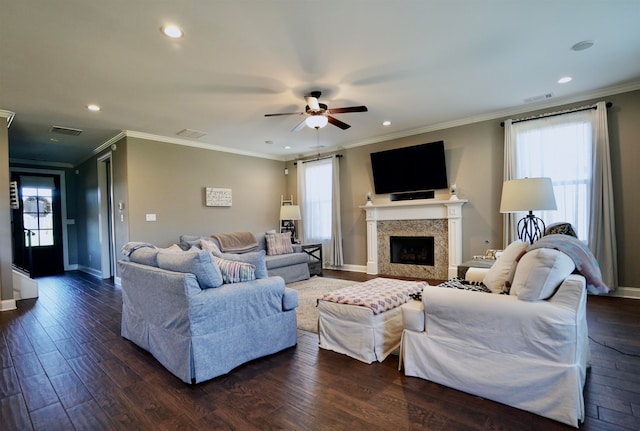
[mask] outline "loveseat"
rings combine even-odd
[[[182,251],[178,249],[162,250],[150,245],[135,244],[122,251],[128,256],[119,261],[123,302],[121,335],[149,352],[168,370],[183,381],[189,383],[198,383],[226,373],[246,362],[294,346],[297,342],[297,326],[295,309],[298,305],[297,291],[285,287],[283,278],[268,276],[263,259],[252,264],[215,259],[210,252],[203,250]]]
[[[517,242],[508,246],[491,269],[484,269],[484,279],[463,283],[460,289],[429,285],[423,291],[421,300],[405,304],[402,309],[404,330],[402,335],[400,364],[406,375],[423,378],[443,385],[531,412],[577,427],[585,415],[583,391],[590,354],[586,315],[587,283],[592,289],[603,288],[594,269],[584,270],[586,262],[576,262],[564,252],[550,247],[532,246]],[[584,271],[588,277],[575,272],[576,267]]]
[[[291,244],[291,252],[281,253],[269,255],[268,250],[267,241],[265,233],[254,233],[256,245],[245,250],[235,251],[226,251],[220,244],[217,238],[211,236],[189,235],[181,235],[180,239],[181,243],[186,243],[200,248],[200,240],[212,241],[222,253],[231,254],[238,254],[264,252],[266,265],[269,276],[279,276],[283,278],[286,284],[311,278],[310,277],[308,262],[309,256],[303,252],[300,244]],[[275,235],[280,236],[280,234],[270,234]]]

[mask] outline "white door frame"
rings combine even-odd
[[[66,189],[65,172],[64,170],[41,169],[33,168],[10,167],[10,172],[19,172],[39,174],[55,175],[59,177],[60,185],[61,213],[62,236],[63,262],[64,270],[67,271],[77,269],[77,265],[71,266],[69,263],[69,250],[68,227],[67,229],[68,224],[74,224],[76,220],[71,220],[67,219]]]
[[[98,203],[99,207],[98,218],[98,224],[101,259],[101,278],[106,279],[111,277],[115,277],[115,268],[114,268],[116,256],[115,249],[115,230],[113,200],[113,179],[112,152],[109,152],[97,158],[98,190]],[[110,181],[107,180],[107,165],[109,169],[109,177]]]

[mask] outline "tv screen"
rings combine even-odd
[[[378,152],[370,153],[374,184],[376,194],[408,192],[448,188],[444,148],[444,141],[436,142]]]

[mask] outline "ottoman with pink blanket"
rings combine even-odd
[[[408,281],[384,278],[377,278],[363,283],[359,283],[324,294],[318,301],[319,320],[318,325],[319,343],[320,347],[350,356],[366,363],[381,362],[391,353],[399,347],[403,326],[401,310],[400,306],[411,299],[410,295],[420,291],[429,284],[422,281]]]

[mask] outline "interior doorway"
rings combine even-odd
[[[115,265],[117,260],[115,246],[115,224],[113,194],[112,167],[112,153],[109,152],[98,158],[97,163],[99,198],[99,228],[100,242],[101,264],[101,276],[103,279],[115,277],[116,271]]]

